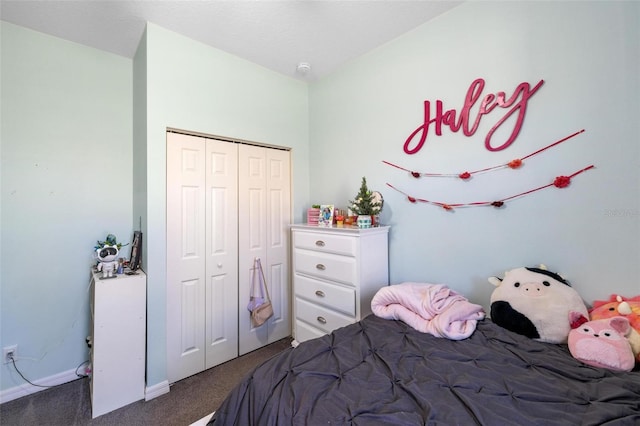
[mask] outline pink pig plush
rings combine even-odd
[[[634,355],[630,344],[626,336],[632,328],[627,318],[621,316],[604,319],[589,321],[580,313],[573,311],[569,315],[572,328],[568,337],[568,347],[573,357],[588,365],[618,371],[631,371],[635,364]]]

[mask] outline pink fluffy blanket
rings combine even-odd
[[[418,331],[431,334],[437,337],[443,337],[453,340],[461,340],[470,336],[475,330],[477,321],[484,319],[485,313],[482,306],[470,303],[466,298],[442,284],[429,284],[408,282],[381,288],[372,299],[371,305],[372,311],[376,316],[386,319],[401,320]]]

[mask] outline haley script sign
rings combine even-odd
[[[472,116],[471,110],[480,98],[486,82],[480,78],[472,82],[467,92],[464,104],[459,114],[455,109],[444,110],[443,101],[435,100],[435,111],[432,117],[431,104],[428,100],[424,101],[424,122],[409,135],[404,145],[404,151],[408,154],[415,154],[422,148],[427,139],[430,128],[433,124],[435,134],[441,137],[443,126],[448,126],[452,132],[456,132],[462,128],[464,135],[469,136],[474,135],[480,123],[482,117],[492,112],[497,107],[506,110],[502,116],[486,135],[485,140],[485,148],[490,151],[500,151],[511,145],[519,134],[525,116],[528,101],[544,83],[542,79],[532,88],[528,82],[520,83],[515,89],[511,97],[507,98],[505,92],[500,92],[485,95],[481,102],[475,120]],[[513,114],[517,114],[515,125],[508,139],[500,144],[493,144],[491,139],[494,134]]]

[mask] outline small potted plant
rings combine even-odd
[[[359,228],[370,228],[375,222],[382,209],[382,199],[379,193],[370,191],[367,186],[366,178],[363,177],[360,189],[354,200],[350,201],[350,208],[354,214],[358,216],[357,223]]]

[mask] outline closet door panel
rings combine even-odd
[[[205,342],[204,305],[198,302],[205,298],[205,232],[205,152],[203,138],[168,133],[167,139],[167,333],[168,380],[173,382],[201,371],[205,357]]]
[[[266,225],[268,230],[267,237],[268,255],[267,253],[268,277],[274,308],[274,316],[269,324],[269,341],[273,342],[291,335],[291,280],[289,274],[289,226],[291,222],[291,179],[290,152],[276,149],[266,149],[267,167],[267,208],[268,212]]]
[[[247,215],[248,229],[246,235],[247,239],[246,243],[249,249],[256,254],[261,254],[266,248],[264,244],[265,240],[264,225],[264,221],[266,216],[265,207],[265,192],[263,188],[248,188],[247,199]]]
[[[285,276],[287,275],[283,264],[277,264],[273,265],[270,265],[269,270],[265,274],[270,277],[269,282],[269,289],[272,299],[274,315],[271,319],[271,326],[269,332],[273,334],[274,326],[277,324],[287,320],[287,303],[282,303],[288,299],[283,299],[283,296],[286,291],[286,281]],[[280,338],[276,338],[277,341]]]
[[[237,300],[237,294],[236,290],[237,281],[229,282],[229,277],[221,275],[219,276],[212,276],[207,284],[206,291],[206,341],[207,345],[204,369],[207,369],[237,357],[238,353],[237,346],[237,323],[236,308],[229,314],[229,299]]]
[[[248,145],[239,145],[238,150],[238,211],[239,225],[238,229],[239,291],[238,321],[239,329],[239,354],[241,355],[263,346],[268,343],[268,323],[258,327],[253,327],[250,320],[250,314],[246,307],[249,300],[252,280],[259,271],[254,270],[254,259],[260,257],[266,276],[267,272],[266,219],[266,157],[265,148]]]
[[[200,293],[199,289],[201,285],[198,280],[190,280],[181,283],[180,307],[181,319],[180,317],[181,331],[181,349],[182,355],[187,355],[191,352],[198,352],[202,349],[201,320],[200,315],[203,310],[199,307]]]
[[[210,368],[238,356],[238,329],[237,318],[238,290],[237,229],[238,225],[237,212],[237,144],[207,139],[206,144],[207,159],[206,170],[207,203],[206,208],[206,245],[207,249],[206,270],[207,281],[206,296],[206,357],[205,368]]]

